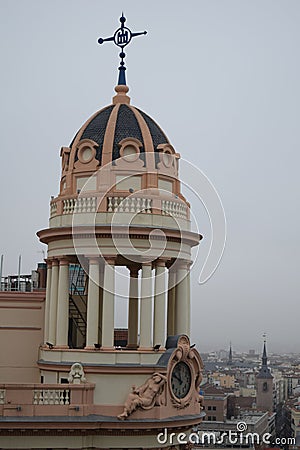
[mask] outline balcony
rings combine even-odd
[[[93,401],[95,385],[88,383],[82,384],[0,384],[0,416],[15,416],[19,417],[26,416],[85,416],[93,413],[94,406]]]
[[[59,197],[50,201],[50,219],[59,215],[64,215],[90,213],[116,213],[133,213],[169,215],[178,218],[189,220],[189,207],[185,202],[173,194],[161,196],[153,195],[142,196],[130,195],[123,193],[113,193],[104,198],[95,196],[87,197],[89,196],[72,197],[63,199]]]

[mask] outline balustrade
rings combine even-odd
[[[162,215],[169,215],[174,217],[183,218],[187,218],[187,206],[185,205],[181,202],[172,201],[168,200],[162,200],[161,208],[162,212]]]
[[[55,390],[47,389],[37,389],[39,390],[34,390],[33,397],[33,404],[36,405],[69,405],[70,403],[70,390],[68,389],[59,389]]]
[[[50,217],[52,217],[56,215],[57,213],[57,202],[51,202],[50,205]]]
[[[63,200],[63,214],[84,213],[95,212],[96,210],[96,197],[78,197],[77,199],[73,198]]]
[[[6,393],[5,389],[1,389],[0,392],[0,404],[4,404],[5,402],[5,391]]]
[[[143,197],[130,197],[115,196],[111,197],[108,197],[107,211],[111,212],[140,213],[138,212],[150,214],[152,211],[152,199]]]
[[[153,206],[153,199],[148,197],[124,196],[107,196],[107,206],[106,208],[107,212],[116,213],[114,212],[123,213],[132,213],[136,214],[138,213],[151,214]],[[82,213],[92,213],[97,211],[97,197],[79,197],[77,198],[71,198],[62,200],[62,214],[64,215]],[[179,218],[188,219],[188,207],[181,201],[162,199],[160,199],[160,209],[162,215],[168,215]],[[51,218],[57,215],[58,209],[58,202],[50,202],[50,216]],[[159,211],[159,204],[157,208]]]

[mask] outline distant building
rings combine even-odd
[[[225,388],[233,389],[237,387],[236,379],[235,379],[234,375],[229,374],[225,373],[215,372],[209,375],[209,382],[215,386],[219,386]]]
[[[256,377],[256,390],[257,388],[256,405],[258,410],[273,412],[274,410],[273,385],[273,377],[268,366],[268,361],[266,347],[266,343],[264,340],[262,360],[262,364],[260,369]]]
[[[203,405],[204,410],[206,414],[205,421],[213,422],[218,421],[225,421],[227,416],[227,400],[228,394],[221,389],[214,386],[208,383],[205,385],[201,386],[201,390],[203,393],[204,400]]]
[[[295,397],[288,400],[285,404],[283,408],[283,412],[284,420],[282,428],[282,436],[285,438],[292,438],[296,441],[292,444],[291,442],[289,447],[290,449],[295,448],[300,449],[300,397]]]

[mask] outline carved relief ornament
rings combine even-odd
[[[189,338],[185,335],[181,335],[178,340],[177,347],[174,351],[170,359],[168,367],[168,378],[169,394],[173,405],[179,409],[188,407],[193,401],[197,402],[201,405],[203,400],[199,393],[202,376],[203,364],[200,356],[196,349],[190,347],[190,343]]]

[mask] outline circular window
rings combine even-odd
[[[85,148],[84,150],[83,148],[82,155],[82,159],[85,161],[87,161],[91,159],[92,155],[92,149],[90,148]]]
[[[163,162],[165,166],[169,168],[170,166],[171,168],[172,162],[172,158],[173,158],[172,154],[168,151],[167,151],[163,153]]]
[[[87,163],[91,161],[93,159],[95,152],[93,148],[89,147],[84,147],[79,150],[78,155],[79,160],[83,163]]]
[[[132,145],[127,145],[123,150],[122,155],[126,161],[131,162],[136,160],[138,156],[137,149]]]

